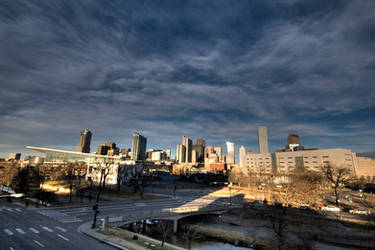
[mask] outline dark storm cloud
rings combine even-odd
[[[92,148],[108,139],[114,140],[122,146],[129,146],[132,132],[139,131],[147,136],[152,147],[175,147],[183,134],[193,137],[201,136],[207,138],[208,142],[218,144],[228,139],[256,150],[256,125],[268,125],[272,148],[283,147],[286,134],[292,132],[299,133],[307,146],[330,147],[347,147],[361,151],[372,150],[374,137],[375,77],[375,4],[370,1],[222,1],[3,1],[0,4],[0,82],[1,86],[0,117],[0,152],[19,151],[26,145],[33,144],[73,149],[80,130],[87,127],[94,132]]]

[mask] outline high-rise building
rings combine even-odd
[[[227,150],[227,155],[226,162],[229,164],[234,164],[235,162],[235,146],[233,142],[226,141],[228,142],[226,142]]]
[[[185,162],[185,156],[186,150],[184,145],[180,144],[177,145],[176,156],[176,160],[178,163],[182,163]]]
[[[108,147],[104,144],[98,146],[97,154],[100,155],[107,155]]]
[[[200,145],[204,147],[205,147],[205,140],[202,138],[197,138],[196,141],[196,145]]]
[[[186,163],[190,163],[192,160],[192,140],[189,138],[185,136],[183,136],[182,141],[182,145],[186,146],[185,147],[186,152],[185,153],[185,161]]]
[[[221,162],[223,162],[223,160],[222,147],[220,146],[215,146],[214,149],[214,151],[218,157],[218,161]]]
[[[134,133],[133,135],[132,146],[132,160],[145,160],[146,158],[146,154],[147,138],[143,136],[138,133]]]
[[[289,134],[287,137],[287,144],[285,148],[288,150],[292,151],[304,149],[301,146],[300,141],[300,137],[298,135],[294,134]]]
[[[90,153],[90,146],[92,133],[87,129],[84,129],[80,134],[79,144],[76,151],[79,152],[86,153]]]
[[[10,153],[8,156],[8,160],[16,160],[16,161],[21,159],[21,153]]]
[[[192,161],[190,162],[195,163],[197,162],[197,153],[195,149],[193,149],[192,152]]]
[[[258,127],[258,137],[259,149],[259,153],[264,154],[268,153],[268,140],[267,131],[267,127],[263,126],[259,126],[261,127]]]
[[[166,160],[170,160],[171,158],[171,149],[168,149],[165,151],[166,155]]]
[[[300,137],[298,135],[294,134],[289,134],[287,137],[287,144],[300,144]]]
[[[109,141],[105,143],[105,147],[106,146],[110,149],[115,149],[116,147],[116,143],[112,141]]]
[[[200,162],[203,163],[204,161],[204,146],[200,145],[196,144],[198,145],[194,145],[193,148],[193,150],[197,151],[196,152],[196,162]]]
[[[246,152],[246,148],[243,146],[241,146],[239,150],[239,163],[240,167],[244,167],[245,161]]]

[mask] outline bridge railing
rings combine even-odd
[[[143,220],[160,219],[167,217],[181,216],[188,214],[197,214],[205,212],[223,211],[234,207],[228,204],[223,205],[212,205],[198,206],[186,207],[168,208],[155,210],[141,211],[133,213],[126,215],[113,216],[107,218],[109,223],[116,223],[123,222],[121,223],[139,221]]]

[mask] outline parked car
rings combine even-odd
[[[372,213],[368,210],[364,209],[353,209],[349,210],[349,213],[359,215],[369,215]]]
[[[331,206],[325,206],[321,208],[322,211],[333,212],[337,213],[341,211],[341,209],[337,207]]]

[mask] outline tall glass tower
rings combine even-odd
[[[90,146],[92,133],[87,129],[84,129],[80,134],[79,144],[76,151],[79,152],[86,153],[90,153]]]
[[[146,154],[147,138],[143,136],[138,133],[134,133],[133,135],[132,146],[132,153],[131,151],[132,156],[132,160],[145,160],[146,158]]]

